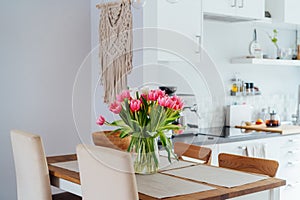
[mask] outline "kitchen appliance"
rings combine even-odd
[[[226,107],[226,121],[225,125],[228,127],[235,127],[236,125],[240,125],[245,122],[251,122],[252,114],[253,107],[249,105],[230,105]]]
[[[218,137],[232,137],[249,136],[252,132],[252,130],[247,130],[236,128],[227,127],[223,126],[225,127],[219,127],[203,128],[199,129],[199,131],[198,135],[204,135]]]
[[[170,96],[173,96],[175,93],[177,89],[177,87],[175,86],[161,86],[158,88],[164,91],[166,91],[164,92]]]

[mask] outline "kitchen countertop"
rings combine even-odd
[[[257,132],[253,131],[253,132],[243,135],[227,137],[222,137],[205,135],[197,134],[199,135],[193,134],[185,134],[174,136],[172,140],[174,144],[174,142],[183,142],[198,145],[207,145],[218,144],[236,142],[243,141],[247,141],[251,140],[268,138],[275,137],[284,137],[287,135],[282,135],[278,133],[262,132]]]

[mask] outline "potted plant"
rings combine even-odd
[[[106,125],[118,127],[114,132],[120,132],[120,138],[125,138],[131,136],[130,143],[127,151],[135,153],[134,168],[136,173],[153,173],[157,172],[159,165],[158,149],[157,138],[159,137],[163,147],[164,147],[168,154],[169,163],[171,160],[171,156],[176,157],[172,149],[172,143],[169,137],[167,137],[166,133],[171,130],[179,131],[183,128],[179,125],[173,124],[180,116],[183,106],[183,102],[179,97],[166,95],[164,91],[159,89],[157,90],[143,90],[141,94],[137,91],[135,97],[131,96],[130,91],[126,90],[117,96],[115,102],[111,103],[109,108],[114,114],[118,114],[121,119],[108,123],[102,115],[97,119],[97,124],[101,126],[105,124]]]
[[[280,59],[280,54],[281,56],[280,49],[277,43],[278,41],[278,33],[277,29],[273,29],[273,33],[272,37],[269,33],[267,33],[269,38],[270,38],[271,42],[275,45],[276,49],[276,53],[277,59]]]

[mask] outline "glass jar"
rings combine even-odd
[[[280,118],[278,114],[277,114],[275,110],[273,110],[267,115],[265,123],[267,127],[276,127],[280,126]]]

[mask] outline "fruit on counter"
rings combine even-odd
[[[245,122],[246,127],[247,126],[251,126],[253,124],[250,122]]]
[[[259,119],[256,120],[255,124],[258,125],[263,124],[265,122],[263,120],[259,118]]]

